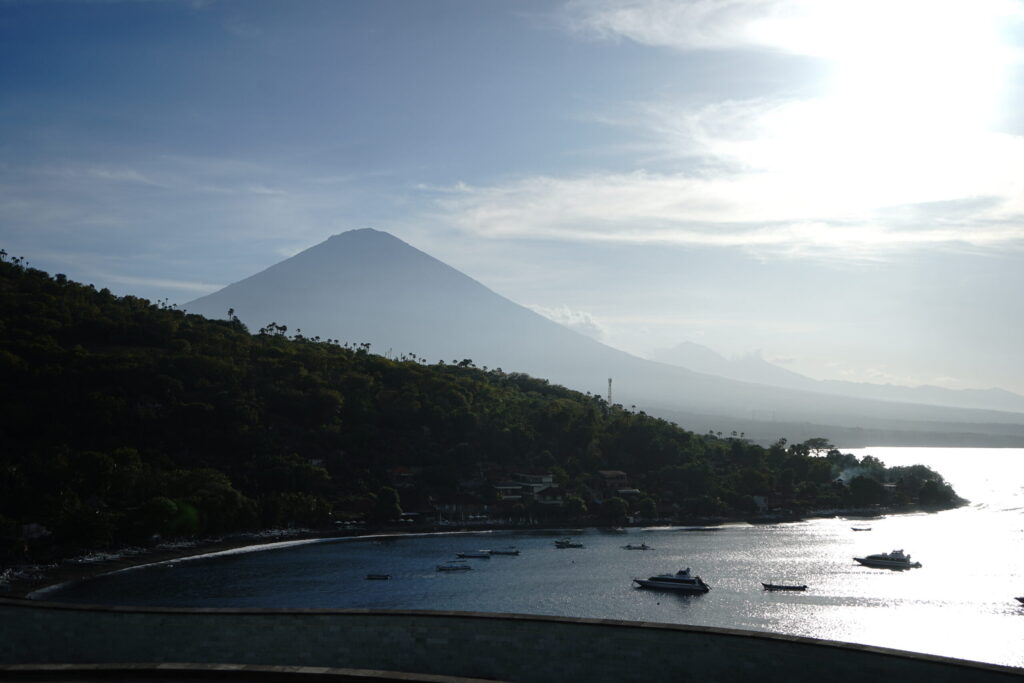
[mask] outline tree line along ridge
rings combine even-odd
[[[452,506],[477,510],[508,523],[621,523],[628,518],[651,520],[736,519],[772,512],[799,516],[813,510],[876,506],[952,507],[962,502],[939,474],[923,466],[887,468],[877,459],[840,453],[824,439],[761,446],[741,437],[696,433],[655,417],[520,373],[478,367],[469,359],[433,362],[408,354],[393,358],[371,353],[369,345],[310,337],[273,322],[252,334],[231,310],[225,320],[213,320],[133,296],[120,296],[38,270],[0,250],[0,559],[14,562],[165,539],[294,526],[325,528],[351,519],[386,524],[406,510],[427,519]],[[533,495],[505,496],[501,485],[520,473],[544,473],[551,489],[545,503]],[[601,472],[627,474],[628,490],[610,490]]]

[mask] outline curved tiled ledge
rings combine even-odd
[[[1022,681],[1024,670],[876,647],[795,636],[689,625],[516,614],[411,610],[108,607],[0,598],[0,664],[78,664],[187,662],[212,664],[349,668],[524,681],[603,680],[661,680],[669,673],[674,680],[778,680],[840,683],[898,676],[904,680],[955,681]]]
[[[159,683],[210,681],[217,683],[229,681],[243,681],[247,683],[348,683],[391,681],[398,683],[495,683],[489,679],[481,679],[396,672],[320,667],[269,666],[215,664],[72,664],[0,666],[0,680],[31,681],[66,683],[85,683],[91,681],[155,681]]]

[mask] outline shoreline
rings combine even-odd
[[[152,547],[130,547],[108,552],[101,551],[41,565],[29,564],[12,565],[0,573],[0,597],[20,599],[37,599],[32,596],[72,583],[96,577],[174,561],[187,561],[219,555],[248,552],[258,552],[275,548],[314,543],[399,536],[416,536],[522,530],[542,531],[547,529],[495,526],[415,529],[383,528],[355,532],[335,529],[323,530],[276,530],[213,538],[174,542]]]
[[[22,564],[9,567],[7,577],[0,577],[0,597],[32,599],[32,594],[101,575],[114,573],[177,560],[187,560],[252,548],[254,552],[267,547],[295,544],[347,537],[344,532],[302,530],[297,532],[284,531],[271,533],[266,532],[172,543],[151,547],[132,547],[69,558],[45,565]]]
[[[310,543],[390,536],[477,533],[500,531],[543,532],[562,533],[569,527],[532,527],[497,525],[467,526],[459,525],[448,528],[431,527],[414,529],[382,528],[355,531],[334,529],[267,530],[223,537],[170,542],[152,547],[129,547],[108,552],[100,551],[43,565],[24,564],[7,567],[0,574],[0,597],[27,599],[38,599],[31,596],[71,583],[95,577],[178,560],[190,560],[222,554],[241,552],[257,552],[273,548]],[[916,507],[912,509],[860,509],[832,510],[795,516],[767,516],[760,518],[728,519],[695,519],[688,522],[675,522],[664,526],[698,526],[704,528],[740,523],[757,524],[793,523],[813,519],[842,518],[860,519],[919,513],[931,513],[943,511]],[[587,525],[588,527],[610,531],[616,527]]]

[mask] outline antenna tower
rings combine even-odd
[[[612,378],[608,378],[608,393],[607,402],[610,407],[612,404]]]

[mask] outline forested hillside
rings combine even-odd
[[[430,364],[414,357],[384,358],[363,345],[310,337],[274,324],[251,334],[237,318],[211,320],[131,296],[119,296],[39,271],[0,251],[0,536],[8,559],[32,552],[57,554],[164,538],[293,525],[325,526],[347,518],[386,522],[404,509],[426,512],[450,502],[502,507],[494,485],[522,471],[551,473],[559,490],[559,504],[542,506],[525,498],[504,510],[506,518],[618,522],[628,513],[650,518],[738,517],[768,505],[796,513],[812,508],[880,504],[955,505],[956,496],[937,474],[923,467],[886,469],[871,458],[861,462],[832,450],[824,440],[763,448],[738,436],[698,435],[661,420],[521,374],[475,367],[469,358]],[[627,500],[601,489],[600,470],[622,471],[637,492]],[[393,488],[401,475],[400,501]]]

